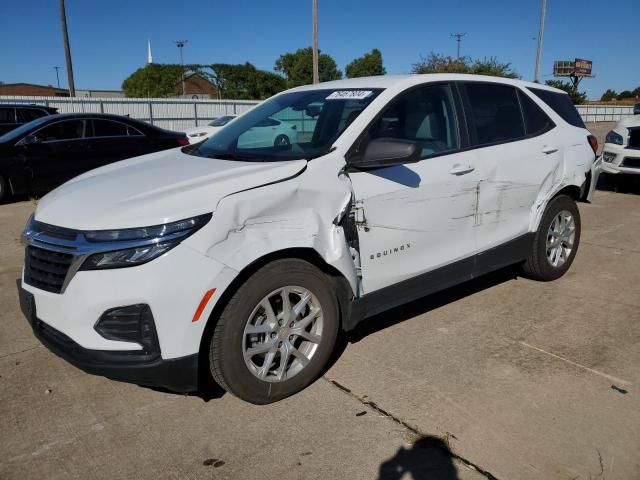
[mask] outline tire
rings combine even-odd
[[[275,139],[274,142],[274,147],[275,147],[282,146],[280,147],[289,146],[290,144],[290,140],[288,136],[283,134],[279,134]]]
[[[564,195],[559,195],[551,200],[546,208],[535,236],[529,256],[523,265],[524,274],[529,278],[542,281],[550,281],[559,278],[566,273],[574,259],[580,242],[581,226],[580,214],[577,205],[571,197]]]
[[[3,176],[0,176],[0,202],[2,202],[8,199],[10,195],[10,193],[8,189],[8,183]]]
[[[274,402],[296,393],[312,383],[322,372],[330,358],[336,341],[339,325],[339,306],[327,276],[308,262],[297,259],[283,259],[267,264],[246,280],[227,302],[214,329],[209,352],[209,363],[212,376],[218,384],[233,395],[254,404],[265,404]],[[284,308],[287,297],[292,307],[304,305],[298,311]],[[285,321],[283,326],[276,325],[278,321]],[[291,316],[285,316],[284,311],[291,312]]]

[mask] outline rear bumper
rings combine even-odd
[[[127,351],[92,350],[84,348],[63,333],[38,319],[32,294],[19,287],[19,293],[21,309],[32,327],[35,336],[52,352],[78,368],[88,373],[135,384],[165,388],[177,392],[189,392],[198,390],[198,355],[194,354],[172,359],[163,359],[159,353],[146,353],[139,350]]]

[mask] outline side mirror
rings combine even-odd
[[[321,106],[317,105],[310,105],[305,108],[305,115],[306,115],[313,118],[321,114]]]
[[[419,162],[422,149],[415,143],[403,140],[388,138],[380,138],[369,142],[363,155],[356,159],[349,161],[348,166],[353,169],[360,170],[372,169],[384,167]]]

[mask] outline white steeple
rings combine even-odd
[[[152,55],[151,46],[150,40],[148,40],[148,55],[147,62],[148,64],[152,64],[153,63],[153,59]]]

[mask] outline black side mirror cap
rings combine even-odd
[[[415,163],[420,161],[421,149],[416,143],[405,140],[389,138],[379,138],[369,142],[363,155],[348,162],[348,170],[363,170],[379,168],[410,163]]]

